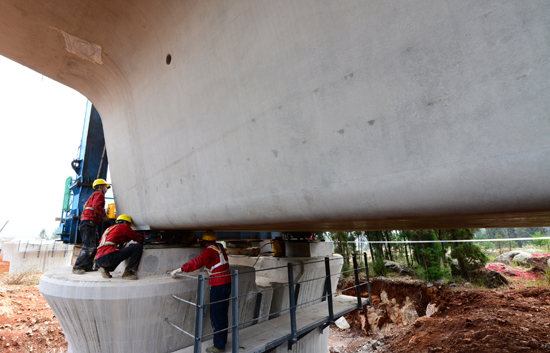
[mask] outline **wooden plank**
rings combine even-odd
[[[269,349],[274,348],[286,342],[291,338],[290,321],[290,314],[286,313],[278,317],[256,325],[248,327],[239,331],[239,353],[259,353],[264,352]],[[297,309],[296,319],[297,323],[298,336],[326,324],[328,320],[328,306],[326,301],[308,307],[303,309]],[[357,308],[357,297],[342,295],[337,297],[333,298],[334,312],[335,319],[336,319]],[[206,348],[213,346],[213,339],[202,342],[201,352],[206,352]],[[193,346],[174,352],[175,353],[193,353]],[[231,352],[231,335],[229,335],[226,347],[226,352]],[[367,304],[368,298],[362,298],[363,305]]]

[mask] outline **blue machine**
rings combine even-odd
[[[93,192],[92,185],[93,181],[98,178],[107,179],[108,160],[105,145],[102,122],[99,114],[93,105],[88,101],[86,109],[82,138],[78,157],[72,161],[71,165],[76,173],[76,178],[67,178],[61,220],[58,232],[63,242],[72,244],[81,242],[78,231],[78,227],[84,204]]]

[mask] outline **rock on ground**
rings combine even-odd
[[[508,285],[509,283],[507,279],[500,273],[496,271],[490,270],[486,268],[483,268],[478,271],[472,274],[472,278],[480,277],[485,283],[488,288],[497,288],[501,286]]]
[[[516,256],[522,254],[522,256],[518,258],[518,260],[522,258],[528,258],[532,255],[526,252],[515,250],[506,253],[502,254],[495,258],[496,259],[492,262],[498,262],[508,264],[514,263],[514,260]]]
[[[416,276],[416,272],[408,267],[402,264],[387,260],[384,260],[384,263],[387,270],[391,272],[397,272],[398,274],[403,275]]]
[[[522,252],[513,257],[513,263],[525,266],[526,264],[526,260],[530,258],[531,258],[532,254],[526,252]]]
[[[550,263],[550,255],[545,256],[535,257],[530,257],[530,258],[526,260],[526,264],[530,266],[536,271],[544,273],[545,272],[549,269]]]

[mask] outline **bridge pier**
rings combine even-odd
[[[178,352],[192,345],[195,340],[166,323],[166,319],[187,332],[194,332],[195,307],[188,303],[175,299],[174,295],[188,302],[196,302],[197,279],[187,277],[171,278],[165,271],[175,268],[199,255],[202,249],[197,247],[185,248],[167,248],[145,249],[138,271],[139,281],[126,281],[121,279],[124,262],[112,273],[113,278],[104,280],[98,272],[76,275],[67,267],[45,273],[40,279],[39,289],[59,320],[72,351],[82,353],[154,352],[165,353]],[[325,270],[324,257],[279,258],[269,257],[254,258],[244,257],[230,257],[230,270],[238,270],[239,302],[239,322],[242,329],[255,330],[254,324],[263,324],[280,316],[279,312],[288,308],[289,300],[287,264],[293,263],[296,304],[300,310],[321,303],[325,288],[324,276]],[[310,347],[326,347],[326,331],[315,330],[305,336],[293,349],[297,352],[317,352]],[[331,263],[333,273],[339,273],[343,262],[341,256],[333,255]],[[209,335],[212,331],[209,320],[205,318],[202,335]],[[209,286],[205,285],[204,304],[208,304]],[[196,271],[190,276],[207,275],[206,271]],[[338,280],[332,280],[334,292]],[[260,297],[256,292],[266,290]]]

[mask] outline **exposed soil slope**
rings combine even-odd
[[[417,311],[420,316],[413,324],[402,326],[391,324],[376,332],[365,317],[368,311],[372,315],[373,310],[365,308],[360,312],[356,311],[348,314],[346,318],[353,328],[343,332],[332,325],[329,343],[333,352],[423,352],[475,352],[508,353],[525,351],[532,352],[550,352],[550,290],[548,286],[527,288],[518,290],[508,289],[485,290],[439,286],[427,287],[425,283],[405,279],[395,280],[378,278],[373,280],[372,287],[374,307],[378,308],[380,291],[385,291],[390,299],[396,298],[397,306],[402,306],[406,295],[415,300]],[[425,317],[428,302],[439,309],[430,317]],[[368,296],[366,288],[362,288],[362,296]]]
[[[425,317],[418,319],[417,323],[410,325],[400,334],[384,347],[386,352],[517,352],[521,351],[540,352],[550,352],[550,290],[546,288],[529,288],[523,290],[489,291],[470,290],[466,291],[446,291],[434,301],[441,311],[436,313],[431,317]]]

